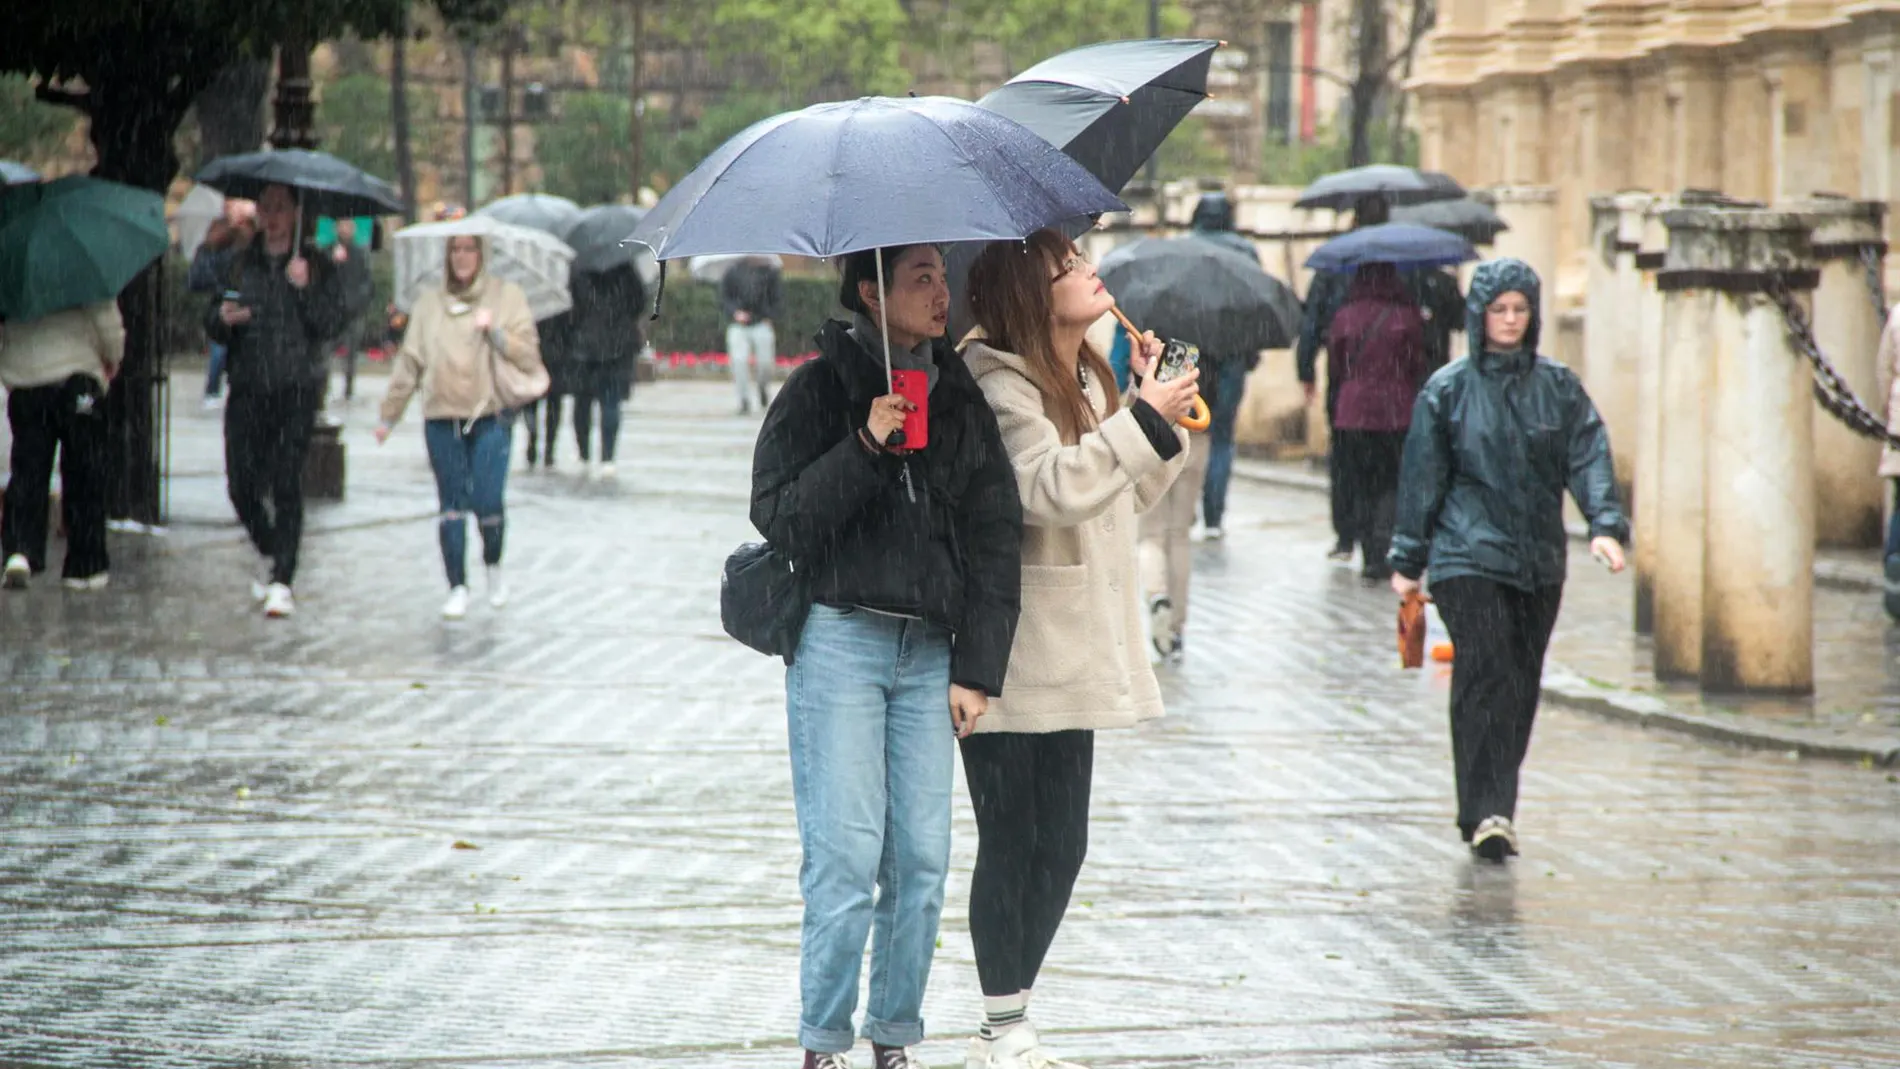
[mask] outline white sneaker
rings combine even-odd
[[[457,586],[452,588],[448,597],[442,606],[441,613],[444,619],[451,620],[459,620],[465,617],[468,609],[469,591],[466,586]]]
[[[217,411],[223,407],[223,401],[221,396],[206,396],[203,401],[203,407],[205,411]]]
[[[1518,855],[1517,839],[1511,819],[1500,816],[1491,816],[1482,821],[1474,831],[1471,843],[1473,853],[1487,860],[1501,863],[1508,857]]]
[[[602,480],[612,480],[617,478],[617,466],[611,462],[602,462],[597,469],[597,477]]]
[[[289,586],[279,583],[272,583],[267,587],[263,601],[263,611],[268,618],[284,618],[294,615],[296,608],[293,593]]]
[[[25,589],[31,577],[31,568],[23,554],[13,554],[6,558],[4,569],[4,577],[0,582],[6,589]]]
[[[63,587],[69,590],[80,591],[99,591],[107,588],[109,581],[109,572],[101,572],[89,577],[73,578],[63,578],[62,583]]]
[[[1015,1026],[994,1040],[975,1039],[966,1060],[966,1069],[1086,1069],[1083,1065],[1053,1058],[1042,1050],[1039,1037],[1032,1023],[1025,1022]]]
[[[500,565],[491,565],[486,570],[486,582],[489,604],[496,609],[504,608],[508,604],[510,592]]]
[[[1224,528],[1219,526],[1205,528],[1203,535],[1204,541],[1209,542],[1221,542],[1224,538]]]

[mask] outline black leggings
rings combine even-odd
[[[1071,892],[1086,855],[1093,752],[1093,731],[1073,730],[1041,734],[997,733],[973,735],[960,743],[979,834],[978,855],[972,880],[969,922],[981,988],[986,996],[1001,997],[1031,989],[1067,908]]]
[[[1530,591],[1476,577],[1457,577],[1432,583],[1431,592],[1455,647],[1450,702],[1450,714],[1460,834],[1468,841],[1477,825],[1491,815],[1515,819],[1520,769],[1528,749],[1539,700],[1544,660],[1561,601],[1562,587],[1558,584]]]

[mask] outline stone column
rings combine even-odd
[[[1660,524],[1662,365],[1664,345],[1664,302],[1655,278],[1666,257],[1667,235],[1661,212],[1672,203],[1668,199],[1652,197],[1648,205],[1631,220],[1637,247],[1630,260],[1637,294],[1632,350],[1635,387],[1632,493],[1634,606],[1634,630],[1641,635],[1654,632],[1654,592]]]
[[[1810,217],[1790,212],[1679,207],[1664,216],[1670,235],[1667,263],[1657,279],[1671,310],[1665,380],[1663,553],[1670,557],[1677,537],[1697,543],[1699,594],[1692,613],[1665,558],[1657,589],[1657,670],[1678,674],[1687,653],[1680,640],[1686,631],[1698,635],[1697,675],[1705,692],[1809,693],[1813,683],[1813,406],[1808,369],[1792,350],[1782,314],[1763,292],[1777,279],[1797,291],[1811,291],[1818,278],[1810,265]],[[1700,467],[1699,507],[1675,498],[1674,471]],[[1692,425],[1699,440],[1690,448],[1677,424]],[[1694,406],[1684,388],[1694,384],[1703,403]]]
[[[1862,253],[1870,249],[1884,255],[1884,204],[1871,201],[1819,200],[1788,205],[1816,220],[1811,252],[1820,270],[1820,284],[1814,295],[1813,329],[1821,349],[1860,399],[1885,414],[1877,354],[1882,326],[1869,289]],[[1853,433],[1826,412],[1817,410],[1813,424],[1817,544],[1824,547],[1867,548],[1883,545],[1884,486],[1876,471],[1881,453],[1881,444]]]
[[[1510,228],[1499,235],[1494,247],[1497,258],[1512,257],[1523,260],[1538,273],[1543,283],[1539,313],[1541,322],[1554,330],[1557,263],[1557,191],[1550,186],[1500,186],[1483,192]]]
[[[1641,302],[1640,279],[1634,262],[1642,231],[1643,212],[1653,199],[1647,193],[1592,197],[1588,269],[1589,277],[1585,307],[1584,354],[1581,370],[1586,386],[1609,430],[1616,462],[1617,481],[1624,500],[1628,502],[1636,460],[1639,320],[1636,314]]]
[[[1712,348],[1724,343],[1717,335],[1721,297],[1713,288],[1692,289],[1672,284],[1670,276],[1692,271],[1719,271],[1721,250],[1706,241],[1693,241],[1698,232],[1681,229],[1677,218],[1686,211],[1691,222],[1709,214],[1706,210],[1685,210],[1672,206],[1655,219],[1667,228],[1665,263],[1655,276],[1662,306],[1657,386],[1655,471],[1656,492],[1637,506],[1653,512],[1650,578],[1655,675],[1664,680],[1697,679],[1702,669],[1704,542],[1706,523],[1704,482],[1707,447],[1705,412]]]

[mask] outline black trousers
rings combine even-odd
[[[239,519],[257,550],[271,561],[271,581],[289,586],[294,582],[304,518],[302,478],[305,460],[322,392],[313,385],[260,393],[233,391],[225,411],[224,434],[228,492]]]
[[[563,396],[551,392],[543,398],[527,405],[522,410],[522,423],[527,436],[527,463],[531,468],[539,460],[550,468],[555,462],[555,446],[562,422],[563,408]],[[545,414],[545,454],[540,450],[540,422]]]
[[[7,413],[12,433],[11,476],[0,515],[0,557],[22,554],[35,574],[45,570],[49,522],[49,492],[56,451],[62,482],[62,506],[67,528],[67,548],[62,570],[63,578],[88,578],[109,570],[106,528],[106,477],[108,462],[105,392],[97,378],[76,374],[62,383],[12,390],[8,396]]]
[[[1457,577],[1431,583],[1431,592],[1455,647],[1450,704],[1451,730],[1460,832],[1468,842],[1476,826],[1490,815],[1515,819],[1521,765],[1527,753],[1539,699],[1542,666],[1561,601],[1562,586],[1554,585],[1530,591],[1475,577]]]
[[[1335,422],[1337,402],[1340,384],[1332,372],[1329,352],[1327,356],[1327,379],[1324,410],[1330,436],[1328,455],[1329,500],[1332,526],[1335,532],[1337,545],[1350,549],[1355,543],[1348,514],[1344,505],[1343,480],[1341,469],[1341,455]]]
[[[979,833],[978,853],[970,890],[970,927],[981,988],[986,996],[1001,997],[1031,989],[1067,908],[1074,884],[1086,856],[1093,755],[1093,731],[1074,730],[1040,734],[998,733],[973,735],[960,743]]]
[[[1342,538],[1361,547],[1366,574],[1382,576],[1390,572],[1385,560],[1391,541],[1405,432],[1339,430],[1334,433],[1333,454],[1337,461],[1333,479],[1336,525],[1343,528]]]

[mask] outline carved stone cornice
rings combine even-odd
[[[1579,14],[1569,40],[1556,51],[1555,62],[1559,67],[1582,63],[1619,63],[1637,58],[1642,52],[1642,43],[1647,27],[1663,16],[1668,0],[1589,0]]]

